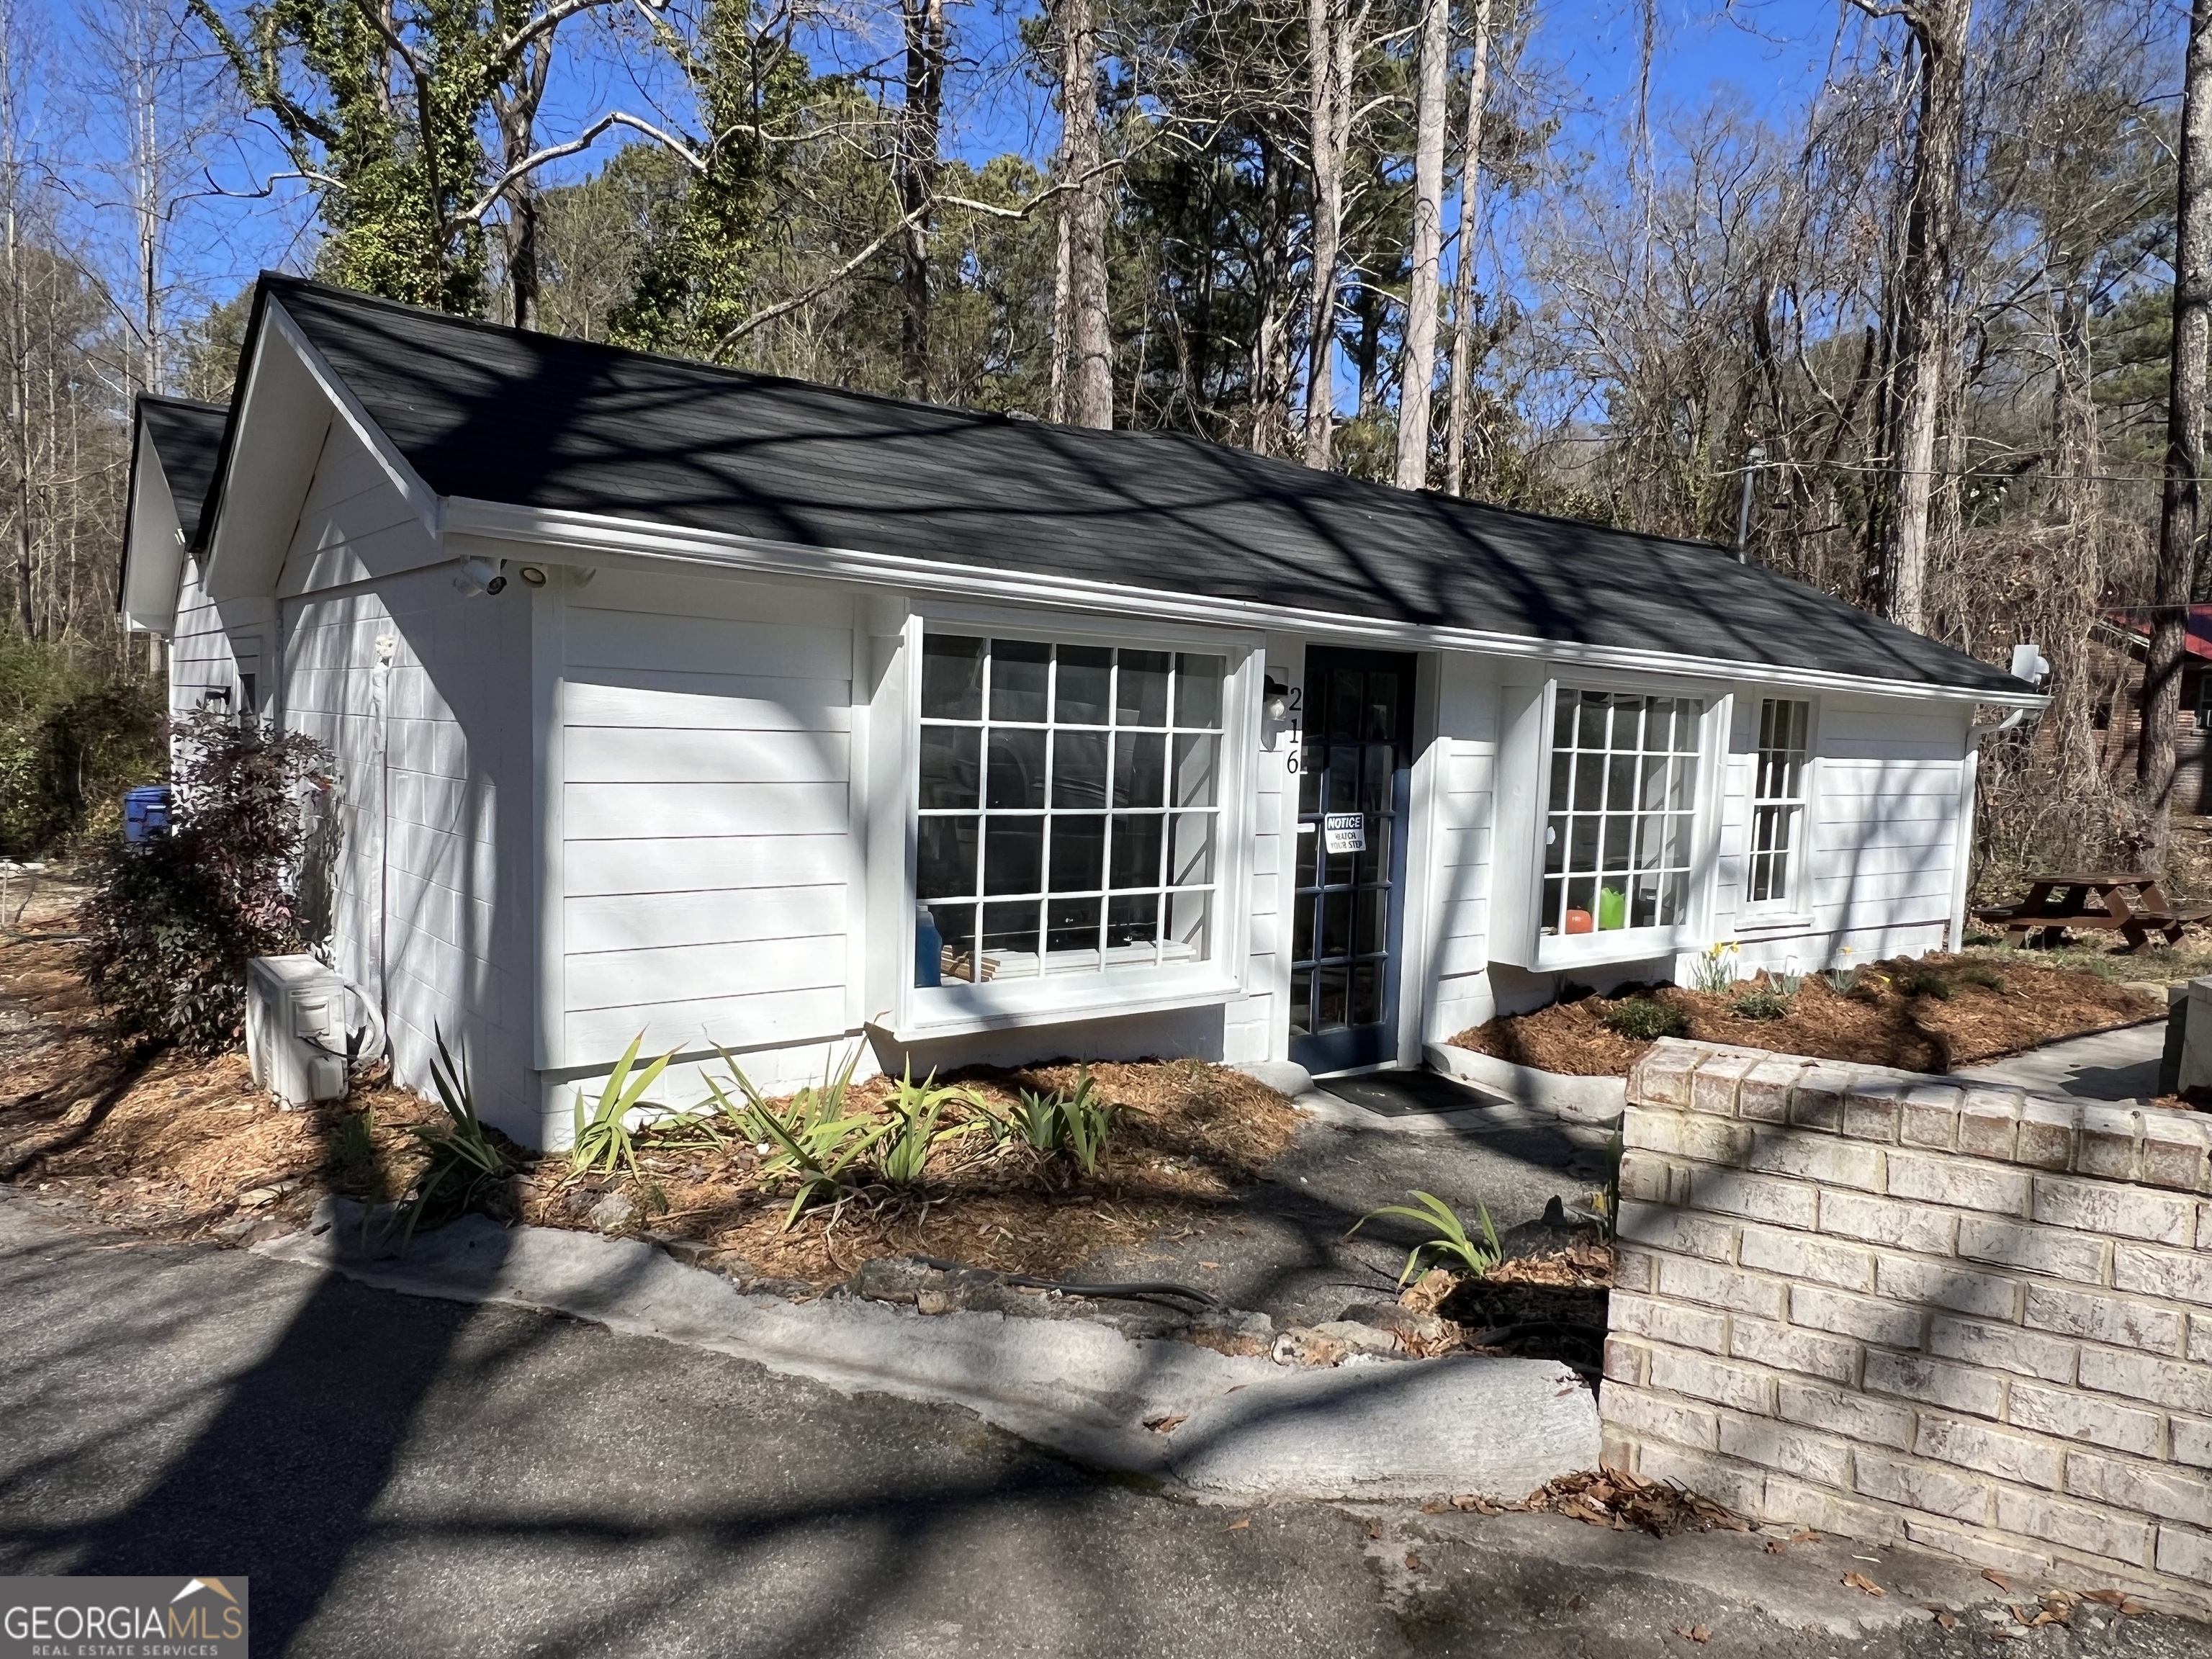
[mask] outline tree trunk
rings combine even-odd
[[[1339,258],[1341,246],[1342,178],[1349,113],[1348,42],[1342,0],[1308,0],[1310,152],[1312,179],[1313,243],[1307,313],[1309,356],[1303,456],[1307,465],[1327,471],[1333,462],[1334,374]]]
[[[1898,392],[1891,471],[1890,510],[1879,561],[1882,611],[1892,620],[1916,630],[1923,629],[1936,437],[1948,372],[1951,293],[1963,138],[1966,59],[1972,0],[1923,0],[1904,11],[1919,58],[1921,79],[1896,311]]]
[[[1061,219],[1067,235],[1068,310],[1066,418],[1078,426],[1109,429],[1113,424],[1113,368],[1106,249],[1107,203],[1097,116],[1097,45],[1092,0],[1057,0],[1063,51],[1060,98],[1063,125],[1062,153],[1065,174],[1073,182],[1072,198]]]
[[[2212,329],[2212,0],[2193,0],[2188,40],[2179,152],[2167,433],[2154,592],[2156,607],[2146,665],[2136,778],[2147,852],[2154,868],[2162,868],[2168,841],[2180,683],[2200,519],[2209,327]]]
[[[1453,287],[1446,493],[1457,497],[1464,493],[1472,414],[1474,264],[1480,216],[1480,166],[1490,43],[1490,0],[1475,0],[1467,123],[1460,188],[1458,246]]]
[[[902,0],[906,51],[903,117],[901,126],[900,204],[908,222],[904,235],[903,307],[901,336],[902,376],[908,395],[926,399],[929,392],[930,274],[928,263],[929,210],[939,167],[946,34],[943,0]]]
[[[525,174],[505,191],[508,211],[503,234],[513,323],[520,328],[538,329],[541,282],[538,252],[538,198],[533,178]],[[547,83],[551,57],[550,44],[528,48],[516,58],[504,84],[494,93],[495,115],[501,136],[502,171],[518,166],[533,152],[536,119]]]
[[[1395,481],[1401,489],[1424,489],[1429,476],[1431,396],[1435,373],[1442,235],[1441,216],[1449,50],[1450,0],[1425,0],[1418,67],[1414,200],[1407,318],[1401,370]]]

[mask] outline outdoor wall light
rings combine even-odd
[[[1279,724],[1286,719],[1290,686],[1271,676],[1265,678],[1263,714],[1269,721]]]
[[[548,580],[547,574],[542,568],[532,565],[524,565],[518,568],[517,574],[526,585],[534,588],[545,586]]]

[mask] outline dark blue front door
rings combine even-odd
[[[1291,975],[1291,1058],[1318,1074],[1395,1060],[1395,1035],[1415,659],[1400,654],[1316,648],[1308,652],[1304,689]]]

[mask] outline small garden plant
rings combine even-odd
[[[1627,997],[1610,1006],[1605,1016],[1607,1024],[1621,1036],[1642,1042],[1684,1035],[1689,1024],[1682,1012],[1645,996]]]
[[[1408,1194],[1414,1205],[1382,1206],[1364,1214],[1346,1234],[1347,1239],[1370,1221],[1383,1216],[1409,1220],[1431,1229],[1433,1236],[1410,1250],[1399,1280],[1401,1287],[1413,1279],[1426,1257],[1478,1279],[1497,1267],[1503,1257],[1503,1248],[1486,1206],[1477,1200],[1475,1207],[1480,1237],[1474,1237],[1453,1206],[1434,1194],[1417,1188]]]

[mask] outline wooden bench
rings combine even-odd
[[[2212,904],[2176,905],[2166,898],[2155,878],[2138,872],[2073,872],[2033,878],[2027,897],[2017,904],[1979,908],[1973,912],[1976,921],[2005,928],[2008,943],[2027,945],[2039,937],[2045,945],[2060,944],[2069,929],[2120,932],[2130,951],[2142,950],[2156,933],[2169,945],[2179,944],[2185,927],[2212,918]]]

